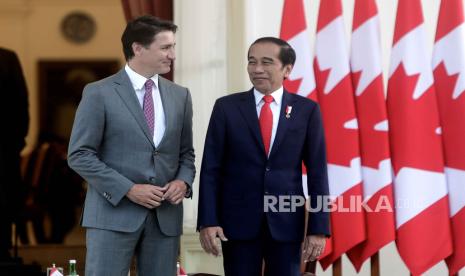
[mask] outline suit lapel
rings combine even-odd
[[[160,147],[163,143],[164,142],[168,132],[170,128],[174,126],[174,124],[173,119],[174,121],[175,107],[174,105],[176,100],[172,99],[173,95],[172,86],[168,84],[168,83],[163,77],[159,76],[158,83],[159,87],[157,88],[159,89],[165,117],[165,130],[162,138],[158,146]]]
[[[240,100],[239,108],[252,134],[259,146],[262,150],[264,155],[265,154],[263,141],[261,136],[258,119],[256,107],[254,93],[253,95],[253,89],[248,92],[243,94]]]
[[[153,138],[150,133],[142,108],[141,108],[135,92],[129,78],[123,68],[116,76],[115,85],[116,83],[115,89],[118,94],[122,99],[124,103],[143,131],[146,137],[153,147],[155,147],[153,142]]]
[[[286,118],[286,107],[288,106],[292,106],[294,101],[294,100],[288,92],[284,90],[283,95],[283,97],[281,105],[281,111],[279,115],[279,120],[277,129],[275,137],[271,151],[269,157],[271,158],[275,153],[277,150],[285,135],[290,122],[290,118]]]

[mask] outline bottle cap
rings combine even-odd
[[[76,262],[76,260],[72,259],[73,260],[69,260],[69,263],[75,264]]]

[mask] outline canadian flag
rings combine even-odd
[[[305,15],[304,4],[303,0],[285,0],[283,7],[281,27],[280,34],[280,38],[287,41],[293,48],[296,52],[296,61],[289,77],[284,82],[284,86],[286,90],[292,93],[296,93],[302,96],[307,97],[317,102],[317,95],[313,68],[312,64],[313,56],[311,49]],[[331,252],[331,243],[329,239],[326,244],[324,252],[321,254],[320,258],[322,258]],[[303,186],[305,194],[307,195],[307,177],[305,168],[303,165],[302,168],[304,173],[302,177],[304,185]]]
[[[438,102],[442,129],[444,152],[446,168],[445,169],[449,192],[451,225],[453,237],[453,254],[446,260],[451,275],[457,273],[465,264],[465,143],[465,69],[465,24],[462,0],[441,1],[434,50],[433,63],[436,93]]]
[[[352,79],[354,87],[356,108],[358,117],[361,145],[362,168],[364,201],[372,212],[366,212],[366,240],[346,253],[358,272],[364,261],[380,250],[384,246],[395,239],[395,222],[393,208],[392,173],[389,146],[387,115],[382,73],[380,35],[379,30],[379,18],[375,0],[355,0],[353,23],[352,27],[353,31],[351,43],[351,59]]]
[[[439,123],[439,117],[430,58],[425,47],[426,43],[421,4],[420,0],[399,0],[398,3],[389,75],[387,101],[392,162],[395,176],[394,185],[396,208],[397,247],[400,255],[412,274],[419,275],[452,253],[452,246],[449,217],[449,207],[441,141],[441,129]]]
[[[315,47],[314,72],[319,102],[321,106],[327,144],[328,162],[329,188],[331,196],[335,197],[335,206],[339,207],[331,213],[332,249],[331,253],[320,260],[321,266],[325,269],[347,251],[365,239],[365,225],[363,209],[346,211],[350,201],[363,196],[361,166],[359,147],[358,125],[356,117],[348,55],[345,38],[341,4],[340,0],[320,0]]]

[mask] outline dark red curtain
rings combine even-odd
[[[128,21],[136,17],[147,14],[150,14],[163,19],[171,21],[173,20],[173,0],[121,0],[126,20]]]
[[[125,15],[126,21],[131,20],[139,16],[149,14],[165,20],[173,21],[173,0],[121,0],[123,9]],[[169,73],[162,75],[166,78],[172,80],[173,76],[174,66]]]

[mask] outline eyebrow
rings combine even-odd
[[[274,61],[274,59],[272,58],[267,57],[263,57],[262,60],[267,61]]]
[[[261,60],[264,61],[271,61],[271,62],[275,60],[272,58],[266,57],[262,57]],[[258,59],[252,56],[250,56],[249,55],[248,60],[253,60],[251,59],[256,60]]]
[[[165,44],[161,44],[161,47],[174,46],[177,44],[175,43],[167,43]]]

